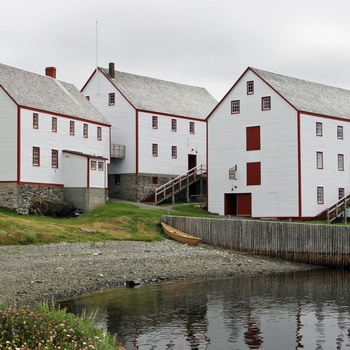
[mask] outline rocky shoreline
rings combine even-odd
[[[111,241],[96,243],[65,243],[35,246],[0,246],[0,304],[31,305],[45,301],[59,301],[88,292],[124,285],[129,281],[139,281],[143,283],[167,280],[202,278],[209,278],[223,276],[282,273],[314,269],[319,267],[305,264],[301,264],[249,255],[233,251],[214,248],[203,244],[189,246],[167,239],[160,242],[135,242],[123,241],[117,242]]]

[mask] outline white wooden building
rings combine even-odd
[[[154,192],[155,188],[177,176],[200,164],[206,164],[206,123],[205,119],[215,106],[217,102],[205,89],[127,73],[116,71],[114,63],[110,63],[108,69],[102,68],[95,70],[81,91],[101,113],[108,119],[112,126],[111,137],[112,148],[111,157],[111,164],[109,168],[109,196],[136,201],[142,201]]]
[[[308,219],[316,216],[339,199],[350,192],[350,91],[277,74],[249,67],[237,81],[220,102],[207,119],[208,127],[208,210],[219,214],[258,217],[301,218]]]
[[[56,79],[56,70],[53,66],[46,69],[46,75],[40,75],[2,64],[0,64],[0,150],[0,205],[16,209],[22,213],[27,213],[32,197],[64,199],[71,201],[84,210],[89,210],[104,203],[107,189],[107,166],[109,162],[110,142],[110,125],[100,112],[86,99],[74,85]]]

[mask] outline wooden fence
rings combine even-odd
[[[202,242],[211,245],[218,247],[260,255],[265,255],[270,257],[283,259],[291,261],[307,263],[319,265],[349,267],[350,265],[350,227],[346,226],[305,224],[301,223],[265,221],[261,220],[221,219],[198,218],[194,218],[171,216],[163,216],[162,221],[182,231],[202,238]]]

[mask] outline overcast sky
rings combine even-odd
[[[43,75],[47,66],[56,66],[57,78],[75,84],[80,90],[95,68],[97,59],[99,67],[108,67],[108,62],[115,62],[117,70],[187,84],[205,87],[217,100],[221,99],[248,66],[343,88],[350,89],[350,0],[248,0],[59,0],[12,0],[2,2],[0,10],[0,62]]]

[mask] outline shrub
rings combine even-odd
[[[115,337],[107,334],[105,330],[94,326],[93,317],[78,317],[63,310],[51,308],[47,305],[41,305],[31,309],[27,306],[18,309],[14,306],[4,307],[0,307],[0,349],[19,349],[23,350],[36,349],[40,350],[43,349],[82,349],[80,350],[95,349],[107,350],[112,349],[124,349],[117,342]]]
[[[35,242],[37,238],[37,233],[34,231],[26,231],[22,233],[22,236],[20,240],[20,244],[26,245],[27,244],[31,244],[35,243]]]
[[[36,199],[32,199],[29,209],[29,214],[36,214],[54,217],[67,217],[76,209],[75,205],[71,203],[58,200],[43,199],[39,198],[34,198]]]

